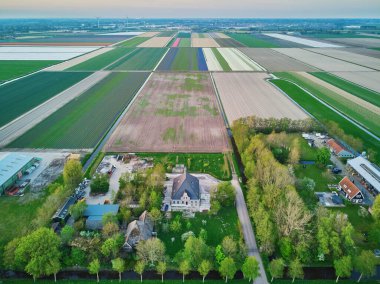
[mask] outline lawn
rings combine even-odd
[[[220,244],[225,236],[233,236],[235,240],[240,240],[239,223],[236,209],[233,205],[232,207],[225,207],[215,216],[211,216],[207,213],[196,213],[195,218],[181,219],[182,227],[180,231],[175,233],[170,231],[166,232],[162,231],[162,224],[158,226],[158,237],[165,243],[167,256],[173,257],[183,248],[184,244],[181,239],[181,235],[186,232],[191,231],[197,236],[202,228],[207,231],[207,239],[206,243],[210,246],[215,247]],[[172,221],[177,216],[181,217],[181,213],[177,212],[172,212]]]
[[[191,39],[189,38],[181,38],[179,45],[179,47],[191,47]]]
[[[123,42],[122,42],[116,45],[118,46],[121,47],[135,47],[151,38],[149,37],[135,37]]]
[[[335,280],[295,280],[294,283],[297,284],[336,284]],[[204,283],[200,280],[186,280],[185,284],[186,283],[195,284],[225,284],[225,280],[208,280],[206,276],[206,279]],[[67,284],[93,284],[96,280],[94,275],[94,280],[58,280],[58,283]],[[34,283],[32,279],[28,280],[5,280],[1,283],[8,284],[12,284],[19,283],[21,284]],[[271,283],[276,284],[288,284],[293,283],[292,280],[275,280]],[[246,280],[228,280],[228,283],[237,284],[245,284],[250,283]],[[164,279],[164,283],[171,284],[183,284],[182,280],[170,280]],[[150,284],[162,284],[160,280],[143,280],[143,283]],[[119,283],[140,284],[140,280],[123,280]],[[118,279],[110,280],[103,280],[100,273],[101,283],[118,283]],[[358,281],[348,280],[342,280],[340,279],[339,283],[348,284],[356,284]],[[360,283],[367,284],[378,284],[378,281],[362,280],[361,279]],[[57,284],[52,280],[38,280],[38,283],[51,284]]]
[[[248,47],[265,48],[273,48],[278,47],[278,46],[262,39],[260,39],[251,34],[235,33],[227,33],[227,35]]]
[[[380,124],[378,123],[380,120],[380,115],[373,112],[368,111],[365,107],[359,105],[324,87],[313,82],[312,81],[294,73],[289,73],[284,72],[280,73],[275,73],[275,75],[281,78],[287,79],[299,85],[320,99],[336,109],[340,112],[344,114],[354,120],[373,133],[380,136]]]
[[[91,74],[90,72],[39,72],[35,74],[4,85],[0,86],[0,126],[1,126],[11,121],[26,112],[30,110],[56,95],[80,81]]]
[[[41,60],[0,60],[0,82],[10,80],[22,76],[26,75],[47,67],[56,64],[61,61]]]
[[[165,48],[138,48],[133,51],[129,54],[106,69],[113,70],[153,70],[159,61],[165,53],[167,49]]]
[[[367,149],[371,149],[375,151],[379,149],[379,142],[375,139],[353,124],[348,121],[344,118],[319,102],[297,86],[290,82],[283,80],[280,79],[276,80],[271,80],[271,82],[283,91],[290,97],[294,100],[302,107],[311,114],[317,119],[323,123],[328,123],[326,122],[332,121],[336,122],[340,127],[347,135],[351,135],[355,137],[359,137],[363,142],[364,147]],[[380,163],[380,152],[377,152],[375,156],[375,162]]]
[[[111,64],[120,58],[135,50],[134,48],[116,48],[112,50],[81,63],[70,68],[67,70],[100,70]]]
[[[160,70],[185,71],[190,71],[194,70],[207,71],[207,65],[201,48],[171,48],[164,58],[160,65],[159,65],[157,69]]]
[[[325,72],[313,72],[309,74],[311,74],[316,77],[329,83],[356,96],[377,106],[380,107],[380,94],[376,92],[340,78],[332,74]]]
[[[77,98],[64,106],[11,143],[8,147],[15,148],[53,148],[74,149],[93,148],[106,133],[111,126],[131,101],[148,76],[148,73],[142,72],[121,72],[111,74]]]
[[[228,63],[218,50],[217,48],[212,48],[212,51],[217,59],[219,63],[223,69],[223,71],[230,71],[232,70]]]
[[[168,173],[171,173],[173,167],[177,164],[183,164],[187,167],[189,172],[196,173],[207,173],[221,180],[230,180],[231,176],[230,169],[227,158],[225,154],[217,153],[161,153],[137,153],[141,157],[150,157],[154,159],[154,163],[160,163],[164,165]]]

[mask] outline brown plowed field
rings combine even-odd
[[[142,90],[138,97],[106,144],[106,150],[114,152],[214,152],[223,152],[229,149],[227,134],[222,117],[219,111],[210,75],[197,73],[154,73]]]

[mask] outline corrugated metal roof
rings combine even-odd
[[[102,216],[108,213],[112,213],[112,214],[116,215],[119,209],[119,205],[111,205],[105,204],[107,205],[87,205],[87,207],[84,213],[85,218],[86,217],[95,216]]]
[[[376,189],[376,191],[380,192],[380,171],[376,167],[363,157],[359,156],[359,157],[350,160],[349,159],[347,163],[357,172],[370,184]]]
[[[33,157],[31,156],[26,155],[22,154],[10,153],[0,160],[0,185],[4,184],[7,181],[13,176],[19,172],[25,165],[33,159]]]

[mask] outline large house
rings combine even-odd
[[[363,194],[360,190],[348,177],[344,177],[339,183],[338,188],[340,190],[344,193],[345,197],[350,201],[354,203],[362,203],[364,198]]]
[[[174,177],[171,196],[171,211],[182,211],[187,210],[193,212],[197,212],[200,210],[201,196],[201,192],[198,178],[186,172],[181,175],[175,178]]]
[[[153,222],[151,220],[146,210],[140,216],[138,220],[135,220],[128,224],[128,225],[125,237],[125,242],[123,246],[123,248],[127,251],[131,252],[140,241],[151,239],[154,234]]]
[[[326,143],[332,153],[341,158],[353,158],[354,156],[353,154],[344,147],[342,146],[337,142],[333,139],[329,139]]]

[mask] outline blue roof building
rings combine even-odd
[[[83,215],[83,216],[87,218],[86,223],[86,228],[90,230],[97,230],[102,228],[102,224],[103,216],[107,214],[111,214],[115,216],[118,213],[119,209],[119,205],[115,204],[115,205],[104,204],[106,205],[87,205],[87,207]]]

